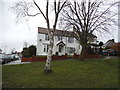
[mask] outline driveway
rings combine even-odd
[[[29,63],[31,62],[21,62],[21,58],[20,60],[12,61],[8,63],[4,64],[5,65],[9,65],[20,64]]]

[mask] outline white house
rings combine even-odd
[[[73,55],[74,53],[79,54],[81,51],[81,47],[82,49],[81,45],[79,45],[77,40],[75,38],[75,34],[71,31],[56,30],[55,32],[54,41],[53,54],[56,54],[57,51],[58,55],[65,55],[66,52],[68,55]],[[48,49],[49,40],[47,28],[44,28],[38,27],[37,43],[37,55],[47,55]],[[94,34],[93,37],[94,38],[90,40],[93,40],[89,42],[93,43],[96,43],[97,38]]]

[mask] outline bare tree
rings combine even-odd
[[[65,8],[66,4],[66,1],[68,0],[61,1],[63,0],[54,0],[53,4],[54,16],[54,23],[52,29],[50,27],[51,22],[49,16],[49,12],[50,4],[49,0],[46,0],[46,8],[45,12],[46,10],[45,14],[44,12],[35,0],[33,0],[33,3],[28,3],[24,1],[17,2],[12,8],[14,12],[15,12],[17,16],[17,20],[23,18],[25,18],[29,16],[35,16],[39,14],[43,14],[42,15],[46,22],[48,31],[49,40],[50,44],[49,42],[49,47],[47,57],[45,68],[45,72],[50,72],[52,71],[51,66],[51,59],[53,58],[51,58],[53,53],[54,37],[54,33],[56,29],[58,18],[60,13],[64,6]],[[31,7],[37,7],[38,11],[38,12],[34,14],[30,14],[29,12]]]
[[[119,2],[113,2],[106,5],[104,1],[102,0],[74,0],[73,2],[71,1],[68,2],[70,5],[66,8],[63,9],[63,14],[62,12],[63,17],[61,18],[62,24],[64,21],[64,25],[66,24],[65,28],[66,27],[73,27],[73,31],[74,31],[76,35],[76,39],[78,40],[80,45],[82,45],[82,49],[80,57],[81,60],[84,60],[84,56],[83,58],[84,53],[86,53],[87,42],[88,42],[91,37],[92,37],[93,33],[101,33],[98,35],[105,35],[106,31],[108,33],[110,33],[111,27],[118,24],[116,22],[117,18],[114,17],[118,14],[118,13],[114,11],[111,10],[112,7],[118,3]]]

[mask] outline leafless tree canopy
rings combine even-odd
[[[109,33],[110,33],[111,27],[114,27],[112,26],[117,25],[117,20],[116,16],[119,14],[115,11],[114,11],[110,9],[118,3],[119,2],[112,2],[108,4],[107,5],[105,0],[105,2],[102,0],[74,0],[73,2],[71,1],[68,2],[70,5],[66,8],[63,10],[62,16],[64,17],[61,18],[62,24],[64,20],[64,25],[66,24],[65,28],[66,27],[70,27],[70,28],[74,26],[75,29],[74,29],[77,34],[82,34],[77,36],[81,37],[79,36],[85,36],[80,38],[87,42],[88,39],[86,39],[88,35],[86,34],[91,33],[95,32],[94,33],[98,32],[102,34],[103,36],[106,32]],[[81,32],[83,33],[80,33]]]
[[[111,28],[115,26],[113,25],[117,25],[117,19],[116,17],[118,13],[114,11],[113,11],[110,9],[118,3],[119,2],[113,2],[106,5],[106,1],[100,0],[77,0],[71,1],[71,0],[67,3],[69,3],[69,5],[68,7],[63,9],[62,17],[63,16],[61,19],[62,23],[62,26],[64,26],[69,29],[70,28],[72,27],[74,32],[75,32],[76,35],[79,42],[82,46],[81,57],[81,59],[85,59],[83,57],[84,53],[86,53],[87,42],[88,42],[91,37],[93,33],[101,33],[98,35],[105,35],[106,33],[110,33]]]

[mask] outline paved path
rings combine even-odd
[[[31,62],[21,62],[21,60],[17,60],[10,62],[3,65],[9,65],[20,64],[29,63]]]

